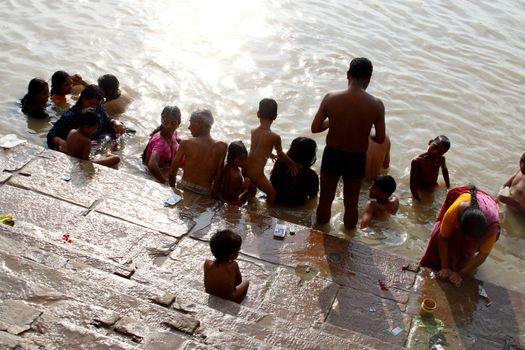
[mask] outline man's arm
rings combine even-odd
[[[382,144],[385,140],[386,131],[385,122],[385,109],[383,104],[381,100],[378,99],[379,109],[378,114],[379,112],[379,114],[374,124],[375,128],[375,134],[372,138],[373,141],[379,144]]]
[[[443,177],[444,178],[447,189],[450,188],[449,174],[447,166],[446,167],[445,157],[442,157],[442,166],[441,164]]]
[[[385,153],[385,157],[383,161],[382,167],[383,169],[387,169],[389,168],[390,160],[390,155],[391,143],[389,139],[387,137],[385,140],[386,143],[387,141]]]
[[[216,164],[216,168],[215,175],[213,180],[211,196],[214,198],[219,198],[220,189],[223,171],[224,165],[224,161],[226,156],[227,148],[227,144],[223,142],[220,142],[218,146],[219,148],[219,152],[218,163]]]
[[[414,158],[411,163],[410,178],[410,190],[413,198],[417,200],[421,200],[420,199],[418,191],[419,173],[419,163],[418,158]]]
[[[186,152],[186,141],[181,141],[181,142],[178,149],[169,171],[169,178],[168,182],[171,187],[175,187],[176,182],[176,178],[179,167],[180,169],[182,159]]]
[[[510,177],[503,185],[503,187],[510,187],[513,181],[516,176],[520,171],[519,169],[515,174]]]
[[[328,97],[330,97],[328,93],[323,99],[315,116],[312,122],[311,127],[311,132],[314,133],[319,133],[324,131],[328,129],[329,127],[329,123],[327,110],[326,106]]]

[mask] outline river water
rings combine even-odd
[[[475,2],[421,1],[380,1],[353,3],[341,0],[311,1],[268,0],[234,1],[197,0],[193,1],[86,1],[3,0],[0,4],[0,77],[4,87],[0,92],[1,134],[13,133],[42,145],[51,122],[28,120],[19,110],[17,102],[24,94],[30,78],[39,77],[49,80],[55,70],[78,73],[92,83],[105,72],[117,75],[124,90],[135,99],[122,120],[139,132],[123,141],[121,170],[145,176],[139,158],[150,131],[158,125],[163,105],[178,104],[184,115],[179,135],[189,138],[188,116],[196,108],[209,108],[217,119],[212,131],[214,137],[227,141],[242,139],[249,145],[249,130],[257,124],[256,112],[258,100],[271,96],[279,102],[279,115],[273,127],[282,137],[285,150],[298,135],[313,137],[319,144],[318,160],[323,150],[325,134],[310,135],[310,124],[322,97],[327,91],[345,88],[348,63],[352,57],[367,56],[374,64],[374,74],[368,91],[382,99],[386,109],[387,128],[392,140],[390,174],[397,180],[401,206],[398,214],[363,231],[341,232],[342,204],[340,190],[333,208],[332,232],[405,255],[419,257],[424,250],[434,219],[445,194],[443,183],[434,196],[419,203],[412,202],[408,186],[410,159],[425,151],[428,140],[442,133],[449,136],[453,145],[446,155],[452,186],[472,183],[492,194],[496,194],[500,185],[517,170],[520,156],[525,147],[523,91],[525,72],[523,61],[525,54],[525,2],[501,0]],[[481,278],[518,290],[525,289],[525,220],[508,211],[499,242],[479,272]],[[315,202],[301,208],[271,210],[269,214],[310,226],[313,222]],[[367,188],[364,184],[360,204],[361,209],[366,202]]]

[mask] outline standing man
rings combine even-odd
[[[312,123],[311,128],[312,133],[319,133],[328,129],[321,167],[320,196],[316,214],[318,224],[330,222],[331,212],[331,206],[334,199],[339,177],[343,177],[343,191],[345,211],[344,216],[344,224],[347,229],[355,229],[358,218],[358,199],[366,168],[366,155],[371,128],[375,125],[375,134],[371,139],[380,144],[385,141],[385,129],[384,106],[381,100],[369,94],[365,91],[369,84],[373,69],[371,61],[366,58],[356,58],[351,61],[347,74],[348,88],[344,90],[328,93],[323,99]]]

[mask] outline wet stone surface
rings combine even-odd
[[[210,349],[400,349],[404,346],[415,349],[428,349],[442,343],[446,349],[501,349],[507,341],[512,350],[525,347],[525,296],[488,283],[482,285],[491,300],[479,296],[480,281],[470,280],[461,289],[438,281],[424,269],[418,274],[401,269],[412,260],[296,225],[296,235],[275,239],[273,232],[276,224],[291,225],[283,221],[240,208],[219,203],[210,198],[178,191],[184,199],[174,207],[162,206],[173,190],[160,184],[34,146],[23,144],[10,151],[0,150],[0,208],[15,215],[15,227],[0,226],[0,347],[27,349],[51,348],[70,349]],[[241,305],[205,293],[203,283],[203,261],[212,257],[208,241],[218,229],[232,229],[244,238],[238,261],[242,276],[251,282],[247,296]],[[424,297],[433,297],[438,305],[433,318],[421,318],[418,311]],[[396,326],[402,329],[397,335],[390,333]]]

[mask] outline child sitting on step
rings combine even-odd
[[[238,257],[242,241],[241,237],[236,233],[230,230],[222,230],[214,234],[210,241],[210,248],[216,260],[206,259],[204,266],[204,281],[205,291],[210,294],[239,303],[242,301],[247,293],[249,281],[243,280],[237,262],[234,260]]]

